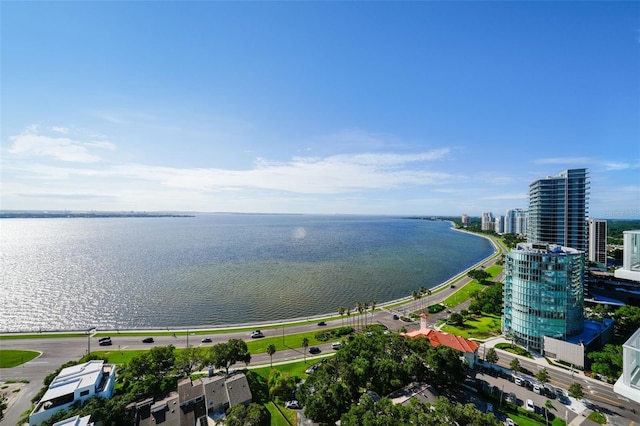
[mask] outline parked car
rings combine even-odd
[[[535,412],[535,406],[532,400],[531,399],[527,399],[525,404],[525,408],[526,410],[531,412]]]
[[[316,324],[319,326],[326,326],[326,322],[325,321],[321,321]]]
[[[252,332],[251,333],[251,338],[260,338],[264,337],[264,336],[260,330],[256,330]]]
[[[504,423],[505,426],[517,426],[515,422],[510,418],[507,418]]]
[[[486,412],[489,413],[493,413],[493,407],[492,403],[486,403]]]
[[[319,354],[321,352],[320,348],[316,347],[310,347],[309,349],[309,353],[314,354]]]
[[[204,338],[200,341],[203,343],[211,343],[212,341],[212,339],[207,337],[208,338]]]
[[[298,401],[296,400],[285,401],[285,408],[292,409],[300,409],[300,406]]]
[[[305,372],[305,373],[309,375],[314,373],[321,365],[321,363],[317,363],[308,368]]]
[[[148,337],[144,339],[141,341],[144,343],[154,343],[154,339],[152,337]]]

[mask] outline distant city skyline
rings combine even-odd
[[[640,2],[117,2],[4,2],[2,16],[2,76],[0,138],[1,209],[5,210],[150,211],[468,216],[481,217],[486,211],[503,217],[509,209],[528,209],[529,183],[566,169],[587,168],[590,176],[588,216],[601,219],[639,219],[640,207]]]

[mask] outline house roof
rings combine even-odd
[[[237,374],[233,376],[228,378],[226,384],[229,398],[229,402],[230,406],[237,404],[242,404],[248,401],[252,401],[252,396],[246,376],[243,374]]]
[[[433,348],[442,345],[452,348],[464,353],[475,353],[480,346],[480,344],[474,341],[468,340],[460,336],[456,336],[445,332],[431,329],[419,328],[421,329],[410,332],[404,334],[405,336],[413,338],[419,337],[423,337],[428,339]]]

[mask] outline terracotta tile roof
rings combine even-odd
[[[462,337],[431,329],[426,329],[422,328],[418,330],[406,333],[404,335],[412,338],[419,337],[423,337],[428,339],[433,347],[436,347],[440,345],[444,345],[462,352],[474,353],[480,346],[480,344],[474,341],[468,340]]]

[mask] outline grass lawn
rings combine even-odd
[[[134,357],[143,353],[148,352],[148,350],[113,350],[111,351],[92,351],[91,353],[98,356],[106,358],[108,363],[118,364],[122,364],[127,363]]]
[[[0,349],[0,368],[11,368],[25,363],[35,358],[40,355],[40,352],[22,350],[18,350]]]
[[[599,424],[606,424],[607,422],[606,416],[603,413],[594,411],[588,417],[588,419],[595,422]]]
[[[460,327],[449,325],[442,326],[442,331],[467,338],[472,338],[483,339],[500,334],[501,326],[501,316],[484,314],[480,317],[466,320],[464,326]]]

